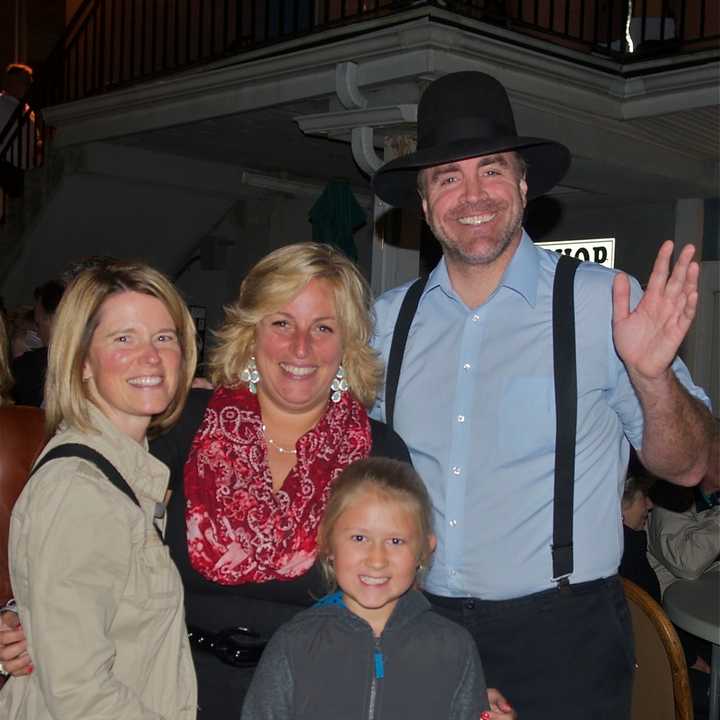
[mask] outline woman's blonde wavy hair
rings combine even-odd
[[[100,312],[104,302],[115,294],[130,291],[148,295],[159,299],[166,307],[175,325],[182,356],[180,375],[176,393],[166,410],[150,420],[149,432],[157,433],[174,424],[183,408],[195,371],[197,350],[194,323],[182,298],[172,284],[162,273],[143,263],[117,260],[104,260],[79,273],[67,287],[56,313],[49,350],[45,397],[46,423],[50,433],[55,432],[61,421],[86,432],[93,429],[88,408],[92,401],[82,377],[92,338],[100,320]]]
[[[343,353],[342,363],[352,392],[365,407],[370,407],[375,400],[382,378],[383,370],[381,362],[369,344],[373,333],[373,321],[371,291],[356,266],[340,252],[327,245],[315,243],[298,243],[275,250],[257,263],[242,282],[237,300],[225,307],[225,321],[215,335],[217,342],[210,355],[208,366],[210,380],[216,385],[231,387],[241,384],[240,375],[253,353],[257,324],[267,315],[277,311],[289,302],[314,279],[327,281],[334,289],[335,308],[342,339]]]

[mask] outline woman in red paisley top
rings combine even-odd
[[[240,624],[268,637],[278,626],[325,593],[315,564],[317,528],[334,478],[353,461],[373,453],[409,461],[407,449],[399,436],[366,416],[382,379],[382,367],[368,343],[372,329],[370,290],[350,260],[326,245],[298,244],[281,248],[261,260],[243,281],[237,301],[229,306],[210,361],[210,376],[216,391],[193,391],[179,426],[153,442],[152,452],[170,466],[175,483],[168,509],[167,540],[185,583],[188,626],[213,633]],[[238,712],[253,670],[232,667],[208,652],[194,651],[199,685],[200,719],[224,718]]]

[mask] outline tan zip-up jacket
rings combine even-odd
[[[650,514],[647,531],[648,539],[648,561],[658,577],[663,595],[669,586],[679,579],[695,580],[708,570],[717,570],[720,566],[720,505],[698,512],[694,501],[692,505],[687,511],[680,513],[656,506]]]
[[[10,534],[10,565],[12,585],[35,668],[29,677],[12,678],[0,694],[0,719],[17,720],[195,720],[197,700],[196,683],[184,619],[183,590],[178,571],[152,525],[158,502],[162,503],[168,484],[168,469],[143,447],[114,428],[106,418],[93,409],[92,420],[99,433],[89,434],[62,427],[45,449],[65,443],[83,443],[102,453],[129,483],[141,503],[142,510],[112,484],[94,465],[77,458],[56,459],[43,466],[30,480],[13,510]]]

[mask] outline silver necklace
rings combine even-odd
[[[266,425],[263,422],[262,427],[262,431],[267,443],[275,449],[282,454],[290,454],[295,455],[297,454],[297,450],[293,448],[292,449],[283,447],[276,443],[267,433]]]

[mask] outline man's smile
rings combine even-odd
[[[460,224],[469,225],[479,225],[487,223],[491,221],[496,217],[496,213],[488,213],[490,214],[476,215],[464,216],[457,219]]]

